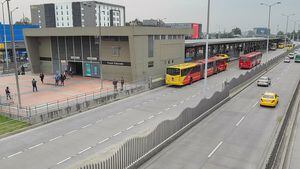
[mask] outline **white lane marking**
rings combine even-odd
[[[10,158],[19,154],[24,153],[21,151],[18,152],[8,156],[7,158]]]
[[[65,134],[68,135],[69,135],[78,131],[79,130],[73,130],[71,131]],[[83,127],[82,126],[82,128],[83,128]]]
[[[239,125],[245,118],[245,116],[243,116],[237,124],[236,122],[236,126],[240,126]]]
[[[103,119],[100,119],[95,122],[98,123],[99,123],[103,121]]]
[[[103,140],[98,142],[98,144],[101,144],[105,142],[111,138],[107,138]]]
[[[185,102],[183,101],[179,102],[182,104]]]
[[[217,150],[223,143],[222,140],[213,150],[208,156],[209,159]]]
[[[155,100],[149,100],[149,102],[153,102]]]
[[[154,118],[153,114],[152,116],[148,117],[149,120],[153,118]]]
[[[89,147],[77,153],[80,154],[81,154],[88,150],[92,148],[93,147]]]
[[[158,115],[162,114],[164,112],[159,112]]]
[[[126,129],[127,131],[133,128],[135,126],[131,126]]]
[[[144,120],[139,122],[136,124],[139,125],[145,122]]]
[[[173,107],[176,107],[178,105],[174,104]]]
[[[58,139],[62,137],[63,136],[60,136],[56,137],[52,139],[48,140],[51,142]]]
[[[257,101],[252,107],[255,107],[258,103]]]
[[[72,158],[70,157],[67,158],[57,163],[57,165],[61,164],[65,162],[70,159]]]
[[[169,108],[164,109],[167,111],[171,109]]]
[[[108,119],[112,118],[113,116],[114,118],[114,115],[110,115],[109,117],[108,115]]]
[[[28,148],[30,150],[40,146],[44,144],[45,143],[40,143],[38,144]]]
[[[123,132],[119,132],[113,135],[114,137],[119,135]]]
[[[82,127],[83,129],[88,127],[92,125],[93,124],[89,124],[87,125]]]

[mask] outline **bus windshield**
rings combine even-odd
[[[167,68],[167,74],[172,76],[179,75],[180,75],[180,69],[176,68]]]
[[[239,59],[243,62],[246,62],[247,61],[247,57],[242,57]]]

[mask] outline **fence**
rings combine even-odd
[[[255,68],[245,74],[233,79],[225,85],[224,89],[213,94],[212,98],[206,99],[202,99],[196,107],[192,108],[188,108],[183,111],[176,119],[172,120],[167,120],[160,123],[152,132],[145,136],[137,137],[129,139],[124,143],[108,158],[104,160],[94,160],[82,162],[71,168],[84,169],[115,169],[132,168],[136,168],[153,155],[178,137],[183,133],[189,129],[191,124],[202,119],[211,113],[209,110],[214,108],[214,106],[218,105],[225,100],[229,98],[230,92],[236,89],[236,88],[254,78],[259,74],[278,63],[288,53],[284,53]]]
[[[148,80],[141,80],[143,81],[138,81],[130,84],[124,85],[123,90],[114,91],[110,91],[106,90],[107,91],[100,90],[92,92],[79,95],[65,99],[43,105],[31,107],[22,108],[14,106],[6,105],[0,105],[0,114],[13,119],[20,120],[27,122],[31,124],[45,123],[81,112],[92,108],[97,106],[102,105],[124,98],[137,94],[144,91],[149,90],[150,85]]]

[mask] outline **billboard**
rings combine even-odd
[[[200,28],[199,24],[193,23],[192,26],[193,32],[192,39],[198,39],[199,37],[200,32],[199,31],[199,26]]]

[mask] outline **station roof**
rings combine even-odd
[[[235,38],[217,39],[209,39],[208,42],[210,45],[225,44],[237,43],[246,42],[252,42],[263,41],[267,40],[267,38],[257,37],[253,38]],[[196,40],[186,40],[185,42],[185,46],[188,47],[201,46],[205,45],[206,41],[206,39],[198,39]],[[277,38],[270,38],[273,39],[279,39]]]

